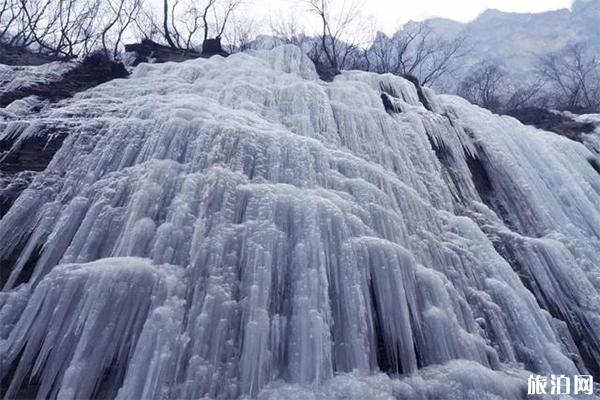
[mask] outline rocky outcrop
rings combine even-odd
[[[5,43],[0,43],[0,64],[9,65],[17,65],[21,66],[28,65],[41,65],[56,61],[67,61],[66,59],[58,57],[36,53],[30,51],[24,48],[10,45]]]
[[[540,129],[553,132],[579,142],[583,141],[582,135],[594,131],[595,125],[591,123],[579,122],[565,114],[556,112],[546,109],[534,107],[528,107],[509,111],[507,114],[517,119],[524,124],[528,125],[532,125]]]
[[[313,60],[315,67],[317,73],[320,79],[327,82],[332,82],[336,76],[340,74],[340,71],[326,63],[319,60]]]
[[[134,66],[144,62],[159,63],[170,62],[180,62],[192,59],[201,58],[207,58],[216,55],[227,56],[230,54],[222,49],[220,38],[208,39],[204,42],[202,53],[191,49],[182,49],[174,48],[160,44],[149,39],[144,39],[139,43],[125,45],[125,52],[133,55],[133,64]]]
[[[407,80],[411,82],[415,86],[420,101],[427,110],[432,111],[432,107],[424,92],[422,87],[417,77],[414,76],[409,74],[405,74],[401,76]]]
[[[144,39],[139,43],[129,44],[125,45],[125,49],[126,53],[134,54],[133,64],[134,66],[144,62],[162,63],[170,61],[179,62],[191,59],[202,57],[201,53],[191,50],[174,49],[168,46],[164,46],[149,39]]]
[[[387,93],[381,93],[380,97],[381,97],[385,110],[390,113],[397,113],[401,112],[401,109],[394,104],[393,101]]]
[[[221,39],[219,38],[212,38],[204,41],[202,48],[202,56],[209,57],[215,55],[228,56],[229,54],[222,48]]]
[[[128,76],[128,72],[122,64],[109,60],[100,53],[94,54],[79,63],[71,63],[61,62],[12,47],[7,47],[11,49],[10,58],[4,52],[0,59],[21,64],[8,71],[15,75],[8,74],[8,81],[12,75],[19,83],[3,81],[0,92],[0,218],[4,215],[21,192],[26,189],[37,172],[43,171],[61,146],[66,136],[65,130],[53,123],[36,126],[34,134],[24,132],[30,128],[30,122],[20,119],[24,109],[26,113],[38,113],[50,103],[63,99],[107,81]],[[7,123],[2,123],[2,113],[4,113]],[[41,61],[54,62],[46,65]],[[55,71],[45,75],[44,71]],[[39,62],[40,66],[31,66]],[[27,67],[32,71],[26,72]]]
[[[15,101],[21,99],[31,96],[36,96],[41,99],[53,102],[70,97],[77,93],[113,79],[127,77],[128,73],[123,64],[108,59],[101,53],[95,53],[85,59],[79,64],[64,74],[60,79],[50,82],[43,82],[31,85],[22,86],[11,91],[7,91],[0,94],[0,107],[5,107]]]
[[[26,131],[32,128],[29,122],[19,122],[19,130],[15,134],[0,136],[0,218],[4,215],[21,192],[27,188],[37,173],[45,169],[61,146],[67,135],[66,128],[57,122],[35,125],[35,134],[27,134]],[[0,124],[0,134],[7,127]]]
[[[593,168],[600,174],[600,160],[596,158],[588,158],[588,161]]]

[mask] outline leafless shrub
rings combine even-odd
[[[153,21],[149,24],[157,29],[170,47],[191,50],[199,47],[210,38],[220,39],[223,35],[234,10],[242,4],[242,0],[205,0],[205,3],[189,0],[174,0],[170,4],[169,0],[163,0],[162,15],[162,25]],[[201,35],[201,40],[196,38]],[[149,16],[152,20],[155,16]]]
[[[553,99],[554,107],[571,110],[581,108],[596,110],[600,109],[600,59],[596,56],[591,54],[590,50],[583,44],[571,44],[564,50],[539,57],[539,62],[537,68],[537,73],[546,85],[546,89]]]
[[[359,3],[355,0],[346,0],[340,1],[338,5],[332,0],[302,0],[307,7],[308,11],[318,17],[321,27],[318,46],[314,45],[310,55],[317,62],[326,62],[332,70],[337,71],[346,68],[360,43],[360,29],[356,28],[360,21],[360,10]]]
[[[463,57],[469,52],[464,37],[458,37],[451,40],[447,40],[434,36],[430,27],[424,22],[405,28],[392,37],[388,37],[381,33],[377,35],[369,52],[372,69],[380,73],[391,73],[401,75],[411,75],[417,77],[422,85],[430,85],[459,66],[456,61]]]

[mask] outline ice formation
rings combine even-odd
[[[59,62],[58,61],[36,66],[11,66],[0,64],[0,97],[6,93],[17,90],[28,88],[36,85],[52,83],[58,81],[69,71],[76,67],[76,62]],[[3,115],[0,111],[0,117]]]
[[[591,147],[500,117],[451,96],[438,96],[396,76],[346,71],[329,84],[318,80],[312,63],[294,46],[283,46],[270,50],[176,63],[138,65],[130,78],[111,81],[46,109],[34,121],[6,121],[3,134],[32,134],[47,121],[59,121],[70,133],[44,172],[39,173],[0,221],[0,376],[3,397],[156,399],[513,399],[525,397],[528,374],[600,374],[600,174],[588,160],[598,156]],[[381,97],[394,106],[386,111]]]

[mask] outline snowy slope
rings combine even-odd
[[[529,373],[574,375],[600,372],[600,175],[587,160],[595,155],[586,146],[490,113],[451,96],[438,96],[425,89],[430,111],[421,104],[414,85],[396,76],[347,71],[328,84],[317,79],[314,67],[297,47],[285,46],[273,50],[175,63],[139,65],[129,79],[112,81],[77,95],[40,116],[71,128],[69,135],[45,171],[39,174],[0,221],[0,375],[4,397],[151,399],[258,397],[262,399],[523,399]],[[382,94],[397,111],[385,112]]]

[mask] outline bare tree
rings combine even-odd
[[[228,44],[227,48],[230,53],[232,53],[249,49],[252,41],[256,37],[257,29],[256,21],[252,19],[240,17],[236,15],[232,15],[230,28],[225,31],[224,36]]]
[[[510,77],[508,73],[504,67],[491,61],[482,61],[471,68],[468,73],[467,77],[462,80],[456,89],[457,94],[474,103],[495,112],[509,113],[523,108],[540,106],[542,101],[539,96],[542,85],[540,79],[528,81],[520,80],[516,81]]]
[[[410,73],[419,77],[421,84],[426,85],[430,85],[436,82],[443,76],[452,72],[458,65],[456,61],[466,55],[468,51],[465,46],[465,40],[462,36],[452,40],[438,40],[428,48],[424,48],[421,60],[418,63],[418,74]]]
[[[223,35],[228,22],[235,9],[241,5],[242,1],[240,0],[229,0],[224,4],[222,5],[220,14],[217,10],[218,3],[213,4],[213,12],[215,32],[214,38],[218,39],[220,40]],[[208,29],[205,29],[205,41],[208,37]]]
[[[316,55],[320,58],[323,53],[326,62],[335,72],[346,67],[347,63],[359,44],[359,37],[353,28],[359,21],[360,10],[359,3],[355,0],[343,0],[338,4],[334,4],[333,0],[303,0],[304,4],[308,7],[308,11],[318,16],[321,27],[321,31],[319,39],[320,43],[320,47]]]
[[[200,20],[206,16],[216,0],[208,0],[202,15],[196,2],[174,0],[171,6],[167,4],[163,4],[163,13],[162,34],[169,46],[175,48],[191,50],[200,45],[195,38],[201,28]]]
[[[81,49],[90,48],[89,41],[93,40],[93,34],[94,22],[99,10],[99,0],[86,1],[66,0],[58,0],[53,10],[54,14],[52,18],[55,22],[55,29],[49,32],[51,35],[45,35],[46,41],[38,40],[38,44],[42,46],[51,48],[54,55],[62,55],[70,57],[76,57]]]
[[[241,4],[243,0],[207,0],[203,3],[191,0],[172,0],[171,4],[169,0],[163,0],[162,7],[162,20],[160,24],[154,21],[155,16],[150,13],[145,13],[145,19],[151,21],[144,24],[138,24],[141,31],[145,29],[142,25],[153,27],[153,31],[159,32],[170,47],[191,50],[200,46],[195,37],[202,32],[201,43],[205,44],[207,40],[212,39],[220,40],[235,9]]]
[[[20,0],[2,0],[0,3],[0,42],[4,39],[10,31],[14,29],[19,22],[23,15],[23,7],[20,6]],[[20,28],[17,28],[19,34],[22,32]]]
[[[158,8],[143,0],[0,0],[0,40],[11,45],[34,48],[39,52],[54,56],[78,57],[100,48],[107,57],[117,58],[124,38],[139,35],[143,38],[159,37],[171,47],[181,49],[191,49],[198,48],[213,37],[220,44],[220,39],[224,34],[235,10],[243,0],[205,0],[201,2],[194,0],[162,0]],[[237,41],[247,43],[254,31],[244,24],[244,33],[239,26],[234,35]]]
[[[142,39],[149,39],[155,41],[160,41],[164,39],[164,34],[161,19],[162,12],[160,8],[150,7],[144,2],[140,8],[137,18],[133,20],[133,24],[130,31],[133,36]]]
[[[10,16],[5,18],[3,22],[4,28],[0,33],[0,38],[15,46],[26,47],[37,41],[39,37],[43,37],[50,33],[56,21],[56,15],[51,15],[52,5],[52,0],[9,0],[7,3]]]
[[[207,41],[209,36],[209,26],[208,15],[210,10],[215,4],[217,0],[207,0],[207,2],[203,10],[202,16],[203,26],[204,28],[203,33],[204,31],[203,38],[203,43]]]
[[[542,100],[540,97],[541,90],[543,87],[543,83],[539,78],[531,81],[517,85],[511,84],[509,91],[510,95],[507,99],[503,107],[505,112],[509,112],[512,110],[517,110],[528,107],[537,107],[542,106]]]
[[[308,38],[304,31],[300,26],[297,19],[294,14],[282,18],[270,19],[270,29],[273,36],[285,44],[293,44],[302,48]]]
[[[499,111],[501,107],[503,94],[502,90],[504,89],[507,81],[507,73],[501,66],[491,62],[485,61],[478,64],[470,70],[467,77],[460,83],[458,90],[458,94],[473,103],[494,111]]]
[[[104,10],[107,19],[100,33],[100,35],[103,51],[107,57],[117,58],[121,42],[124,34],[135,21],[140,11],[142,5],[141,0],[105,0],[103,5],[108,9]]]
[[[194,6],[190,6],[187,10],[184,20],[186,31],[186,35],[185,39],[184,44],[185,49],[189,50],[193,49],[194,45],[194,36],[198,33],[200,26],[201,15],[200,14],[198,8]]]
[[[426,85],[432,85],[443,76],[453,71],[457,66],[457,61],[469,53],[464,37],[458,37],[448,40],[435,36],[429,26],[425,23],[418,23],[407,27],[397,33],[391,38],[382,33],[377,34],[368,55],[370,61],[371,69],[380,73],[391,73],[399,75],[412,75],[419,79],[420,83]]]
[[[545,55],[540,57],[537,69],[539,76],[543,79],[551,93],[556,107],[571,109],[584,108],[597,110],[600,106],[600,59],[592,54],[584,44],[571,44],[565,50]]]
[[[26,47],[35,43],[40,51],[56,56],[76,57],[79,53],[83,53],[92,48],[97,37],[95,33],[95,23],[100,7],[100,0],[20,0],[20,4],[22,19],[22,28],[13,33],[11,43]]]
[[[175,48],[177,47],[173,41],[171,37],[169,26],[169,21],[170,9],[169,5],[168,0],[163,0],[163,31],[164,37],[167,42],[171,47]],[[172,18],[174,18],[173,15]]]
[[[207,0],[201,11],[196,1],[185,1],[175,0],[170,4],[168,0],[163,0],[162,9],[162,22],[160,25],[154,22],[154,16],[150,13],[146,13],[145,18],[151,22],[145,24],[154,27],[153,32],[159,32],[170,47],[190,50],[197,46],[194,38],[200,28],[200,20],[202,20],[205,32],[207,32],[208,26],[207,17],[211,9],[218,0]],[[143,31],[148,28],[142,28],[139,30]]]

